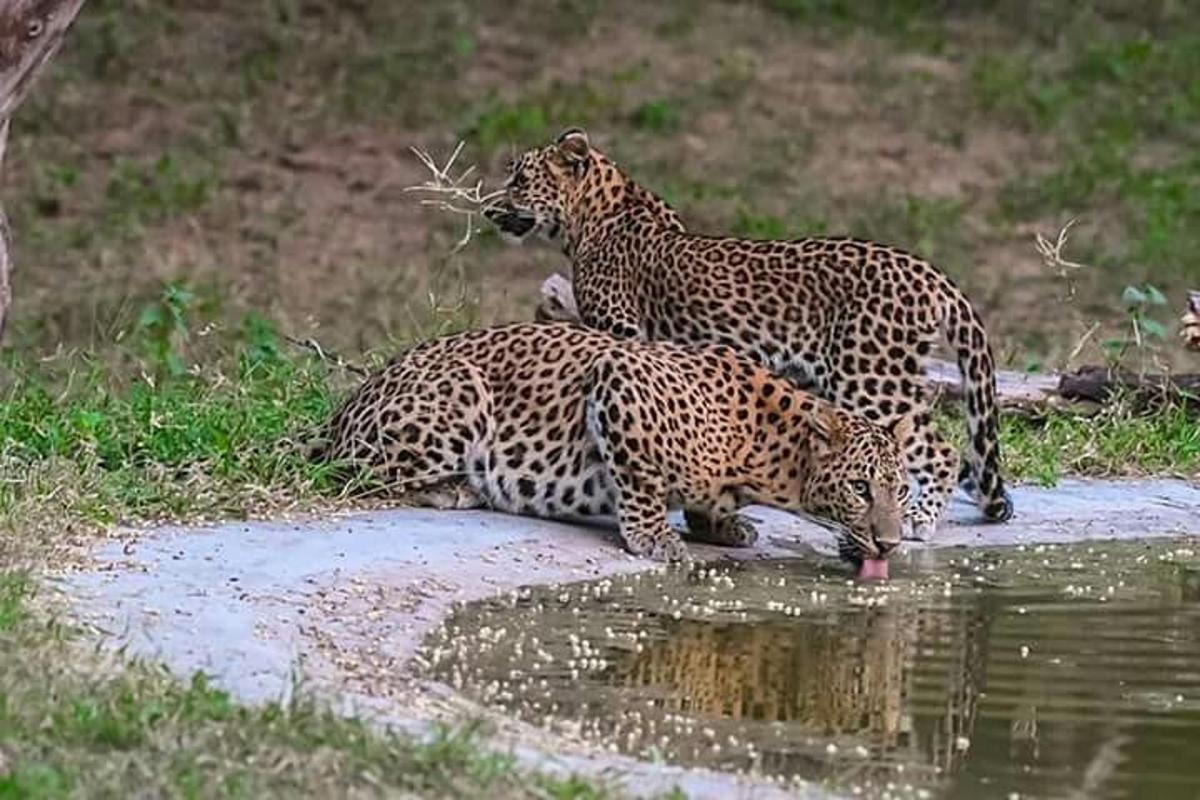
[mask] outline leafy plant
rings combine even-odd
[[[1120,363],[1131,349],[1145,351],[1154,343],[1163,341],[1167,335],[1166,327],[1153,316],[1154,312],[1167,304],[1167,300],[1161,291],[1151,284],[1140,287],[1132,285],[1126,287],[1122,295],[1122,301],[1128,321],[1128,334],[1104,341],[1102,346],[1114,364]]]
[[[135,331],[144,352],[158,374],[172,377],[180,377],[187,371],[182,349],[189,337],[187,315],[196,298],[196,294],[180,284],[172,283],[165,287],[159,299],[145,306],[139,314],[135,327]]]

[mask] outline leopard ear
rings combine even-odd
[[[568,164],[577,164],[586,161],[590,153],[590,144],[586,133],[582,128],[572,127],[562,132],[556,140],[556,146],[559,154]]]
[[[909,440],[913,435],[915,428],[915,424],[911,416],[907,415],[898,417],[885,427],[895,441],[898,447],[903,451]]]
[[[811,422],[814,438],[828,449],[835,449],[843,444],[845,433],[844,425],[835,407],[826,406],[817,409],[814,413]]]

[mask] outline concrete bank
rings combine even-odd
[[[81,617],[134,655],[160,661],[182,676],[202,669],[241,700],[255,702],[286,697],[298,680],[354,712],[418,732],[431,720],[490,715],[444,687],[414,680],[411,659],[423,636],[442,620],[452,605],[526,585],[584,580],[658,567],[622,552],[612,531],[490,513],[398,509],[322,519],[135,531],[98,549],[96,569],[66,578],[64,588]],[[973,506],[959,498],[934,543],[907,546],[894,568],[898,572],[925,547],[988,546],[1200,534],[1200,488],[1179,480],[1067,481],[1052,489],[1015,487],[1016,516],[1008,525],[982,525]],[[532,766],[617,779],[645,794],[680,786],[697,798],[763,798],[779,796],[827,797],[816,787],[783,791],[771,785],[700,770],[686,771],[597,752],[565,735],[498,719],[501,740]],[[744,512],[760,524],[760,545],[746,551],[692,545],[696,556],[707,559],[829,555],[833,552],[831,535],[819,525],[768,509],[752,508]]]

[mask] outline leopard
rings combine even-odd
[[[757,542],[757,527],[737,510],[748,504],[768,505],[823,521],[835,532],[839,556],[852,564],[884,565],[900,541],[909,488],[900,454],[897,430],[888,429],[804,391],[727,347],[631,341],[569,322],[525,322],[464,331],[414,344],[363,381],[330,416],[316,456],[373,482],[376,491],[409,504],[440,509],[485,509],[561,520],[615,519],[621,540],[629,553],[662,561],[689,561],[687,545],[669,522],[668,511],[682,508],[685,532],[691,540],[747,548]]]
[[[590,141],[586,130],[573,126],[548,143],[522,152],[510,160],[500,196],[484,209],[484,215],[510,242],[541,238],[559,245],[569,261],[579,319],[586,325],[625,338],[727,345],[810,391],[886,427],[907,419],[903,458],[916,490],[905,516],[906,539],[928,539],[937,531],[957,484],[972,496],[986,521],[1010,520],[1014,506],[1001,474],[995,360],[982,317],[952,279],[928,261],[898,247],[845,236],[763,240],[692,233],[668,202],[638,183]],[[968,437],[964,458],[936,428],[932,409],[938,396],[927,380],[926,359],[942,339],[950,345],[962,375]]]

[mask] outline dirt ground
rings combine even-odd
[[[248,4],[97,0],[88,4],[56,62],[17,121],[4,188],[17,240],[16,308],[10,346],[19,348],[102,347],[120,339],[168,280],[200,290],[192,324],[232,328],[249,308],[267,314],[287,333],[316,336],[333,347],[365,350],[454,326],[528,317],[541,279],[563,266],[560,254],[543,247],[508,248],[487,232],[456,255],[457,220],[418,205],[404,189],[425,177],[407,148],[415,144],[445,154],[459,139],[493,185],[509,152],[542,142],[567,125],[581,124],[636,177],[677,204],[696,230],[766,236],[847,233],[884,240],[930,256],[963,284],[990,322],[1003,362],[1020,367],[1064,360],[1094,320],[1104,324],[1076,360],[1098,359],[1095,343],[1124,329],[1120,297],[1125,283],[1149,279],[1178,296],[1188,277],[1123,262],[1118,238],[1128,215],[1101,189],[1082,199],[1013,213],[1006,205],[1014,186],[1055,172],[1075,143],[1072,128],[1037,126],[981,99],[986,58],[1030,48],[1045,58],[1070,58],[1070,36],[1087,21],[1057,20],[1063,41],[1042,42],[1030,2],[984,3],[978,13],[954,3],[916,3],[905,17],[856,18],[841,5],[797,2],[619,2],[407,3],[257,0]],[[1031,239],[1080,216],[1074,235],[1080,258],[1108,252],[1112,263],[1064,280],[1042,265]],[[1178,152],[1170,135],[1138,147],[1140,158],[1168,163]],[[1093,14],[1106,25],[1126,24],[1098,3]],[[1167,342],[1163,358],[1177,361],[1179,348]]]

